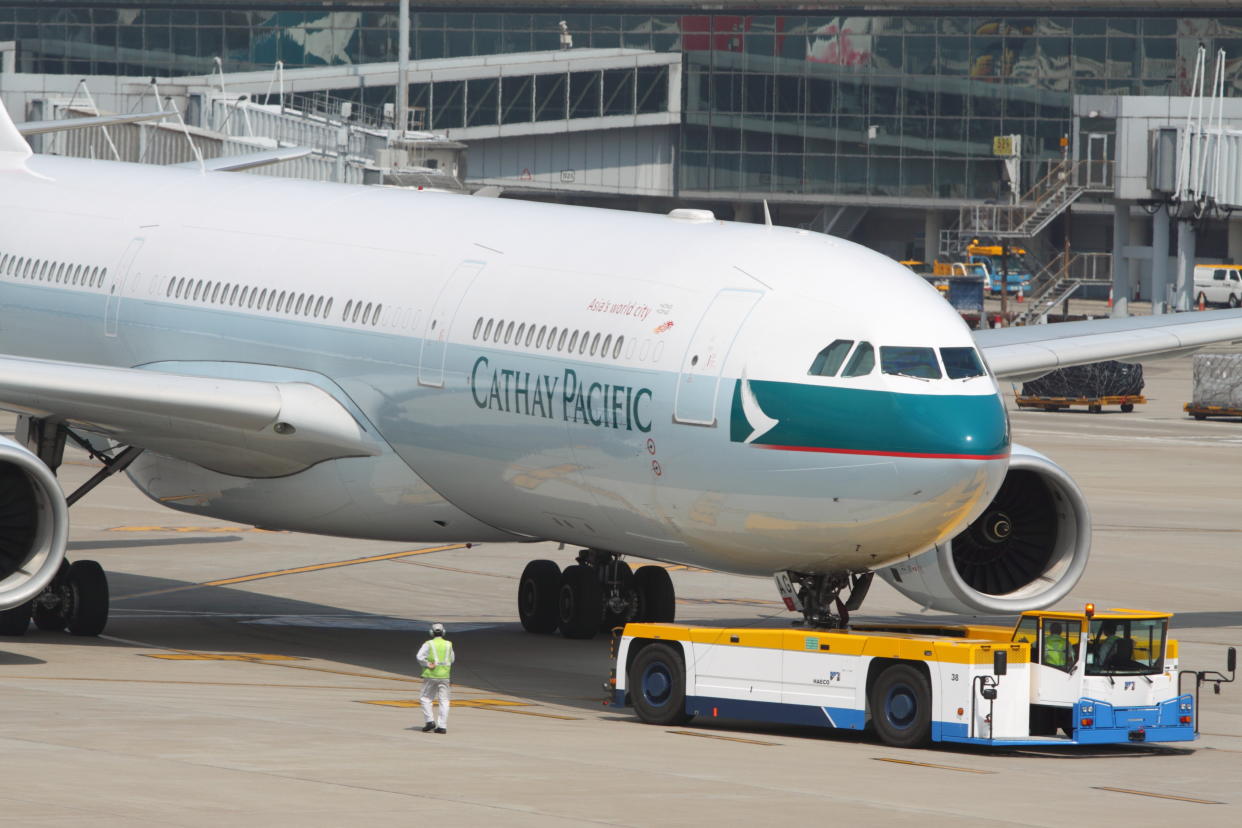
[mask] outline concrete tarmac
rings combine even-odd
[[[342,825],[683,826],[734,824],[968,825],[1166,824],[1237,825],[1242,819],[1242,685],[1203,695],[1201,740],[1178,748],[1135,746],[1064,750],[890,749],[868,734],[838,734],[742,723],[655,728],[601,702],[609,665],[607,640],[579,641],[523,634],[515,617],[516,580],[528,559],[548,556],[566,565],[574,553],[551,544],[474,546],[376,543],[267,532],[183,515],[149,502],[124,479],[114,479],[73,507],[72,559],[95,558],[108,570],[113,597],[110,627],[99,640],[33,630],[23,638],[0,638],[1,751],[0,824],[31,826],[338,826]],[[1132,413],[1013,412],[1014,439],[1046,453],[1072,473],[1086,492],[1095,520],[1093,563],[1065,605],[1170,609],[1185,669],[1223,668],[1225,646],[1242,644],[1242,511],[1239,507],[1242,421],[1190,421],[1180,410],[1190,393],[1190,359],[1148,364],[1148,403]],[[766,580],[675,568],[679,621],[754,625],[789,622]],[[459,653],[448,734],[423,734],[413,653],[431,620],[444,621]],[[860,617],[938,619],[878,583]],[[68,490],[94,472],[88,458],[72,451],[60,477]]]

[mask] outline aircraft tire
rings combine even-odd
[[[32,609],[32,619],[36,627],[42,631],[60,631],[65,629],[67,620],[61,606],[47,607],[36,605]]]
[[[643,647],[635,658],[628,673],[627,680],[631,702],[640,719],[648,724],[665,725],[684,724],[692,718],[685,710],[685,669],[682,655],[671,646],[661,643],[654,643]]]
[[[66,624],[69,633],[76,636],[98,636],[106,626],[109,609],[109,592],[106,576],[102,567],[96,561],[84,560],[75,562],[71,565],[68,575],[71,599]]]
[[[633,620],[645,622],[670,623],[675,620],[675,590],[667,570],[659,566],[648,565],[639,568],[634,577],[634,585],[637,595],[638,607]]]
[[[869,698],[873,725],[878,735],[885,744],[896,747],[921,747],[929,743],[931,734],[931,693],[927,677],[918,669],[907,663],[895,663],[885,668],[877,677],[871,689]]]
[[[605,578],[604,589],[605,605],[600,630],[609,631],[615,627],[623,625],[634,618],[638,608],[638,599],[634,584],[634,575],[628,563],[617,560],[607,564],[604,569]],[[608,606],[608,579],[615,579],[618,583],[622,596],[626,600],[627,606],[619,611],[615,611]]]
[[[7,636],[20,636],[25,635],[30,623],[32,611],[32,601],[28,601],[18,606],[4,610],[0,610],[0,635]]]
[[[574,639],[590,639],[598,632],[603,614],[603,593],[597,571],[592,567],[580,565],[571,565],[562,572],[558,600],[559,629],[564,637]]]
[[[519,584],[518,605],[519,617],[523,627],[528,632],[540,634],[555,633],[559,623],[559,609],[558,604],[561,581],[561,570],[555,562],[548,560],[535,560],[528,563],[524,569]]]

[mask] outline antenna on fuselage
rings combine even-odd
[[[773,226],[773,224],[767,200],[765,198],[763,201],[764,218],[765,220],[765,226]]]

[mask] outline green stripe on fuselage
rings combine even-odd
[[[1010,442],[1007,416],[999,395],[924,395],[769,381],[749,381],[750,387],[763,413],[779,422],[754,440],[753,444],[830,451],[917,455],[983,457],[1008,454]],[[745,442],[755,429],[743,412],[740,380],[734,383],[731,410],[730,433],[732,442]]]

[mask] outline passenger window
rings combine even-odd
[[[557,350],[559,351],[563,350],[566,343],[566,339],[569,332],[568,329],[562,329],[560,335],[557,346]]]
[[[217,303],[220,295],[222,285],[220,283],[216,283],[212,292],[211,303]]]
[[[506,328],[504,335],[504,341],[506,345],[511,341],[515,326],[515,322],[509,321]]]
[[[868,375],[873,372],[875,365],[874,349],[869,342],[863,341],[857,345],[841,377],[848,378]]]
[[[536,328],[533,323],[528,326],[525,341],[525,346],[529,349],[535,336]]]
[[[881,346],[880,353],[881,371],[885,374],[910,377],[929,380],[941,378],[942,374],[933,348],[924,347],[901,346]]]
[[[948,379],[965,379],[982,376],[986,373],[975,349],[970,347],[954,347],[950,348],[941,348],[940,353]]]
[[[599,346],[600,342],[600,333],[595,333],[591,341],[590,348],[590,355],[595,356]]]
[[[853,345],[854,340],[837,339],[818,353],[808,371],[808,375],[814,376],[835,377]]]
[[[367,324],[368,320],[370,316],[372,307],[372,303],[367,303],[362,313],[361,320],[363,324]]]
[[[193,296],[193,300],[196,301],[199,299],[202,292],[202,282],[196,279],[194,286]]]
[[[328,298],[325,306],[323,312],[323,318],[327,318],[330,314],[332,308],[333,302],[333,298]]]
[[[267,300],[264,309],[268,311],[272,311],[278,295],[274,289],[267,292]]]
[[[327,316],[324,312],[324,297],[320,296],[316,298],[314,316],[316,317]]]
[[[476,340],[478,339],[483,328],[484,320],[482,317],[479,317],[474,327],[473,332],[472,338]]]
[[[579,346],[579,354],[585,354],[591,334],[589,331],[583,332]]]
[[[607,357],[611,346],[612,334],[605,337],[600,350],[600,357]]]
[[[622,351],[622,347],[624,340],[624,336],[618,336],[614,346],[613,353],[613,358],[618,359]]]
[[[102,270],[99,270],[98,277],[98,285],[101,286],[106,278],[107,274],[107,268],[103,268]]]
[[[488,319],[484,330],[483,337],[484,341],[487,341],[491,336],[494,324],[494,320]]]
[[[575,330],[572,334],[569,340],[568,349],[571,354],[575,349],[579,336],[579,332]]]
[[[176,279],[174,278],[169,280],[166,296],[171,297],[173,294],[176,283]]]
[[[498,343],[500,342],[503,335],[504,327],[505,323],[504,320],[499,320],[496,327],[493,339],[493,342]]]
[[[297,296],[294,313],[300,315],[304,304],[305,296],[304,294],[300,294]]]
[[[542,348],[547,331],[547,325],[544,326],[540,326],[536,340],[535,345],[536,348]]]
[[[371,319],[372,327],[378,324],[381,317],[383,307],[382,304],[377,304]]]
[[[514,342],[515,345],[521,345],[524,334],[525,334],[526,325],[527,324],[523,323],[518,326]]]

